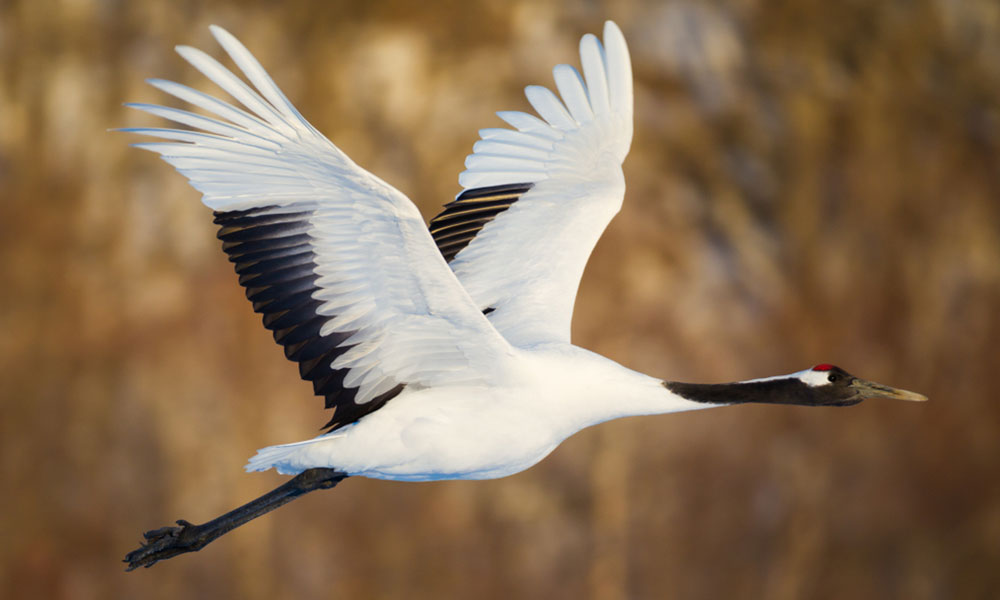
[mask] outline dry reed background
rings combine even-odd
[[[996,598],[1000,590],[1000,405],[1000,25],[1000,5],[993,0],[630,2],[585,3],[127,2],[0,2],[0,361],[3,408],[0,424],[0,596],[7,598],[443,598]],[[313,435],[326,416],[251,312],[215,239],[208,212],[178,174],[107,128],[157,122],[122,108],[122,101],[164,101],[141,80],[155,75],[213,89],[170,50],[177,43],[218,51],[206,28],[213,21],[230,29],[254,51],[308,118],[356,160],[412,196],[428,218],[458,191],[456,175],[480,128],[499,125],[491,111],[525,107],[521,86],[550,82],[549,67],[573,59],[580,34],[598,30],[604,18],[616,18],[631,44],[636,78],[636,138],[625,169],[629,184],[625,208],[599,244],[579,292],[575,341],[639,370],[679,379],[728,380],[793,371],[821,361],[835,362],[865,377],[926,392],[933,401],[923,406],[873,402],[845,410],[745,407],[610,423],[575,436],[537,468],[501,481],[416,484],[350,480],[333,492],[317,493],[227,536],[201,552],[126,575],[119,561],[145,530],[178,518],[206,520],[275,486],[283,478],[240,471],[255,448]]]

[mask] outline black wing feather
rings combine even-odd
[[[445,210],[432,219],[429,226],[433,238],[444,258],[449,262],[470,243],[483,228],[501,213],[506,210],[524,194],[533,187],[534,183],[517,183],[470,189],[463,192],[453,201],[445,205]]]
[[[322,302],[311,297],[318,290],[315,255],[310,245],[311,239],[309,234],[311,211],[283,212],[279,207],[263,207],[239,211],[216,212],[214,222],[220,226],[218,236],[236,271],[255,312],[262,314],[264,326],[273,332],[274,340],[283,346],[287,358],[298,363],[301,378],[312,383],[315,394],[325,397],[325,407],[335,409],[332,418],[324,427],[333,430],[352,423],[378,409],[403,390],[403,383],[363,404],[355,403],[357,388],[346,388],[343,384],[347,369],[334,370],[331,365],[337,357],[352,347],[343,343],[355,332],[334,332],[322,337],[318,334],[329,317],[316,313]]]

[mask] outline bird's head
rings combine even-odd
[[[808,387],[812,401],[811,404],[833,406],[846,406],[856,404],[864,400],[874,398],[885,398],[912,401],[926,401],[927,397],[921,394],[868,381],[857,377],[836,366],[829,364],[821,364],[793,375]]]

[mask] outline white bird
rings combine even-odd
[[[326,433],[309,440],[261,449],[247,464],[248,472],[270,469],[297,476],[265,496],[201,526],[186,522],[145,533],[146,543],[126,557],[130,569],[198,549],[224,533],[304,493],[331,487],[349,475],[405,481],[499,478],[530,468],[576,431],[611,419],[749,402],[844,406],[877,396],[924,401],[924,396],[861,380],[824,364],[788,375],[726,384],[684,384],[647,376],[570,343],[570,323],[577,288],[590,252],[622,204],[625,187],[622,166],[633,136],[631,59],[621,30],[609,20],[604,26],[604,45],[590,33],[579,42],[583,75],[567,64],[553,68],[558,96],[545,87],[529,86],[524,92],[539,117],[522,112],[497,113],[511,128],[483,129],[458,180],[464,190],[427,227],[415,205],[397,190],[357,165],[302,117],[246,48],[226,31],[213,25],[211,32],[253,86],[249,86],[205,52],[180,46],[177,53],[241,104],[241,108],[177,83],[153,79],[151,85],[215,116],[207,117],[174,108],[143,104],[130,106],[183,125],[187,129],[133,128],[125,130],[165,140],[135,145],[156,152],[190,180],[214,213],[221,241],[256,312],[333,413]]]

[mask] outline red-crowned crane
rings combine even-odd
[[[633,100],[630,58],[623,34],[613,22],[605,23],[603,44],[589,33],[580,42],[581,73],[566,64],[553,68],[559,96],[543,86],[528,86],[525,92],[538,117],[522,112],[497,113],[511,128],[483,129],[458,179],[464,190],[428,226],[408,197],[354,163],[301,116],[247,49],[223,28],[210,30],[253,87],[204,53],[189,47],[176,48],[181,56],[240,103],[242,108],[177,83],[154,79],[149,84],[214,116],[148,104],[129,105],[186,127],[182,129],[134,128],[125,130],[164,140],[135,145],[155,152],[188,178],[214,213],[221,241],[256,312],[332,413],[325,433],[309,440],[263,448],[248,462],[247,471],[275,470],[296,476],[272,492],[200,526],[185,522],[145,533],[146,543],[126,556],[129,570],[203,547],[218,536],[305,493],[332,487],[349,475],[404,481],[499,478],[528,469],[576,431],[611,419],[745,403],[846,406],[874,397],[926,400],[922,395],[869,382],[826,364],[787,375],[723,384],[677,383],[641,374],[570,343],[570,320],[579,282],[592,248],[623,202],[625,184],[621,166],[632,142]]]

